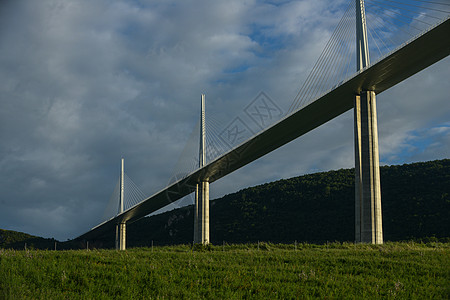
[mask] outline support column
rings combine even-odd
[[[120,183],[120,188],[119,205],[119,213],[123,213],[124,209],[124,158],[122,158],[121,160],[121,164]]]
[[[356,0],[356,42],[357,64],[357,71],[361,70],[368,66],[370,60],[369,57],[369,51],[367,39],[367,30],[365,13],[364,0]]]
[[[116,250],[126,250],[126,223],[124,222],[116,225]]]
[[[122,222],[116,225],[116,243],[115,241],[116,250],[125,250],[126,248],[126,222]],[[123,213],[124,209],[124,160],[122,157],[121,164],[120,184],[120,188],[119,205],[118,214],[119,214]]]
[[[371,91],[363,91],[360,95],[356,95],[354,105],[355,129],[355,238],[357,242],[379,244],[383,244],[382,220],[380,178],[379,165],[378,140],[377,125],[376,102],[375,92]]]
[[[383,244],[381,198],[378,143],[377,114],[376,111],[376,96],[374,91],[361,91],[361,94],[355,96],[354,105],[354,124],[355,146],[355,241],[364,243]],[[369,54],[365,13],[364,0],[356,0],[356,36],[357,70],[361,70],[369,65]]]
[[[210,240],[209,235],[210,230],[209,229],[209,182],[204,181],[196,185],[196,191],[195,195],[197,206],[195,209],[197,212],[198,217],[197,221],[197,225],[196,240],[194,240],[194,243],[200,244],[200,243],[204,245],[209,244]]]
[[[209,182],[206,180],[201,180],[196,186],[195,196],[194,213],[194,243],[204,245],[209,244],[210,240],[209,235]],[[199,168],[203,167],[206,163],[206,146],[205,103],[205,96],[203,93],[201,96],[201,113],[200,136],[199,159]]]

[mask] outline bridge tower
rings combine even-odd
[[[116,224],[116,237],[115,244],[116,250],[125,250],[126,248],[126,222],[124,221],[119,222],[121,223]],[[119,205],[118,214],[119,214],[123,213],[124,209],[124,160],[122,157],[121,162],[120,184],[120,188]]]
[[[354,96],[354,126],[355,148],[355,238],[356,242],[364,243],[383,244],[382,220],[381,199],[378,142],[377,116],[376,109],[376,95],[374,91],[364,90]],[[359,71],[365,68],[369,65],[369,53],[365,12],[364,4],[364,0],[356,0],[356,30],[357,70]]]
[[[210,243],[209,230],[209,184],[208,180],[203,178],[196,184],[194,213],[194,243],[206,245]],[[200,128],[199,164],[200,169],[206,164],[206,135],[205,112],[205,95],[201,94],[201,105]]]

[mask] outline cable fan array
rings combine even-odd
[[[125,172],[124,177],[124,211],[134,206],[147,198],[147,197],[139,188]],[[110,219],[114,217],[119,213],[120,183],[120,178],[116,184],[113,192],[108,202],[108,204],[103,215],[102,220],[105,221]]]
[[[370,59],[373,64],[397,49],[405,43],[447,19],[450,13],[450,4],[441,2],[420,0],[365,0],[366,19]],[[357,73],[356,66],[356,0],[350,0],[342,17],[314,66],[304,82],[285,115],[293,113],[335,88]],[[200,123],[198,122],[191,134],[181,154],[170,179],[169,184],[186,177],[198,168],[199,150],[199,129]],[[208,112],[206,119],[206,149],[207,161],[211,161],[216,158],[231,150],[232,146],[224,142],[221,136],[224,126],[214,115]]]
[[[439,1],[415,0],[365,0],[365,7],[370,63],[375,63],[388,55],[406,43],[448,19],[450,15],[450,3]],[[356,74],[356,0],[350,0],[342,17],[308,76],[301,86],[286,113],[288,115],[304,107],[338,86]],[[168,186],[186,177],[199,168],[199,152],[200,122],[199,120],[190,135],[168,182]],[[206,119],[206,158],[208,163],[229,151],[234,146],[227,143],[221,138],[224,128],[223,123],[219,122],[214,114],[208,113]],[[125,174],[124,205],[125,210],[146,199],[145,195],[129,177]],[[110,199],[102,219],[107,220],[117,215],[118,211],[120,187],[118,182]],[[178,200],[179,206],[192,204],[193,200],[192,196],[185,200]]]
[[[450,10],[450,3],[420,0],[365,0],[365,7],[370,61],[373,64],[397,49],[405,43],[449,18]],[[307,105],[356,74],[356,19],[355,15],[356,9],[356,1],[350,0],[348,7],[310,73],[294,99],[287,113],[287,115]]]

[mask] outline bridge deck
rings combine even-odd
[[[263,156],[353,108],[353,96],[363,90],[371,90],[379,94],[409,77],[444,58],[450,54],[450,18],[410,42],[345,82],[333,90],[306,106],[281,120],[277,123],[248,140],[237,147],[192,173],[187,177],[169,186],[119,215],[93,228],[78,238],[91,239],[107,231],[112,231],[117,223],[135,221],[195,191],[195,185],[201,179],[207,179],[211,183]]]

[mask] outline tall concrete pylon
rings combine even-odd
[[[116,250],[125,250],[126,248],[126,225],[125,221],[120,223],[116,224],[116,240],[115,242]],[[119,214],[123,213],[124,209],[124,160],[122,157],[121,162],[120,187],[119,206],[118,213]]]
[[[196,184],[194,213],[194,243],[206,245],[210,243],[209,230],[209,183],[207,179],[202,179]],[[200,128],[199,164],[200,169],[206,164],[206,136],[205,113],[205,95],[201,94],[201,105]]]
[[[376,95],[374,91],[361,91],[360,94],[355,95],[354,102],[354,126],[355,148],[355,238],[356,242],[362,243],[383,244],[382,220],[381,197],[379,162],[377,118],[376,105]],[[361,70],[365,68],[369,65],[369,53],[365,12],[364,4],[364,0],[356,0],[356,29],[357,71]]]

